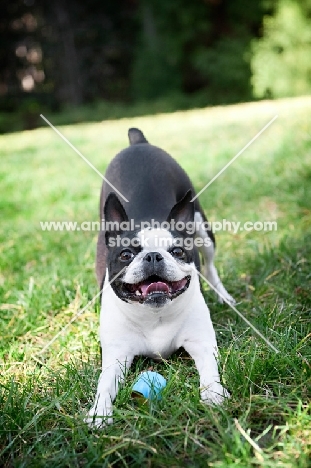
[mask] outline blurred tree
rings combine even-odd
[[[271,13],[274,0],[237,0],[233,2],[228,0],[173,0],[115,0],[82,0],[18,0],[11,2],[0,0],[2,11],[0,23],[0,103],[5,110],[24,109],[25,114],[31,115],[44,105],[52,110],[59,110],[64,106],[73,106],[98,100],[130,102],[162,98],[185,106],[245,101],[252,98],[251,77],[251,44],[253,39],[260,36],[263,15]],[[296,20],[297,26],[306,32],[307,19],[300,15]],[[272,23],[285,31],[283,22]],[[27,128],[35,125],[28,116]],[[280,0],[280,4],[286,1],[293,5],[293,0]],[[302,4],[306,4],[311,0],[301,0]]]
[[[30,11],[26,1],[18,0],[12,3],[2,0],[0,5],[1,9],[0,30],[0,103],[6,99],[6,104],[8,109],[14,109],[19,102],[21,96],[26,92],[30,92],[35,88],[36,84],[41,82],[44,78],[43,71],[41,66],[42,54],[40,43],[40,38],[38,32],[38,22],[36,18]]]
[[[261,98],[266,97],[270,98],[311,94],[311,0],[278,0],[276,12],[273,17],[265,17],[263,27],[263,37],[253,41],[253,48],[252,69],[253,73],[252,82],[255,96]]]
[[[73,105],[98,99],[113,100],[125,100],[128,96],[130,66],[135,45],[135,0],[119,0],[119,2],[103,2],[99,0],[77,0],[73,2],[61,0],[56,0],[52,2],[45,2],[43,12],[45,23],[46,37],[43,45],[45,54],[47,75],[52,77],[54,85],[54,92],[59,102]]]
[[[228,102],[251,99],[252,95],[250,83],[251,74],[250,63],[250,44],[253,37],[259,34],[262,18],[265,10],[262,3],[255,0],[237,0],[233,2],[226,0],[176,0],[172,3],[165,0],[141,0],[139,9],[142,27],[140,35],[140,41],[136,50],[132,76],[132,86],[133,96],[138,99],[154,98],[172,92],[195,93],[199,92],[205,103]]]
[[[65,0],[55,0],[47,4],[48,8],[45,9],[45,20],[48,24],[52,25],[57,38],[56,46],[57,52],[55,55],[54,60],[57,64],[54,75],[57,86],[56,90],[58,99],[63,103],[69,103],[73,105],[77,105],[82,103],[84,99],[82,87],[81,72],[81,67],[79,53],[76,46],[75,33],[76,24],[74,22],[76,16],[68,7],[68,2]]]
[[[131,63],[135,47],[136,13],[136,0],[122,0],[118,2],[94,0],[78,0],[74,2],[67,0],[42,1],[30,0],[18,0],[11,3],[4,0],[0,0],[1,13],[0,24],[0,104],[2,109],[9,110],[32,107],[34,103],[44,104],[56,110],[65,104],[74,105],[99,99],[124,101],[129,98],[129,80]]]

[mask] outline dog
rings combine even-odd
[[[235,302],[223,286],[213,262],[215,247],[214,235],[208,227],[204,213],[197,199],[192,203],[195,192],[188,175],[170,155],[161,149],[150,144],[139,129],[131,128],[129,132],[130,146],[116,155],[107,168],[100,199],[100,217],[104,225],[99,234],[97,246],[96,271],[99,286],[102,290],[100,320],[100,338],[102,350],[102,371],[99,378],[95,402],[84,421],[92,427],[102,427],[113,422],[113,402],[117,394],[119,385],[124,381],[126,372],[136,355],[142,355],[157,359],[166,358],[180,347],[184,348],[194,360],[200,376],[200,395],[204,403],[220,404],[228,395],[227,390],[221,386],[217,363],[217,343],[208,308],[203,297],[197,272],[200,268],[200,254],[204,261],[203,270],[207,279],[218,291],[220,300]],[[122,194],[129,202],[121,202],[117,193]],[[195,229],[187,229],[191,224]]]

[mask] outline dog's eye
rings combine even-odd
[[[183,249],[179,247],[176,247],[172,249],[170,253],[175,257],[180,259],[184,258],[185,254]]]
[[[119,257],[121,261],[125,261],[125,262],[129,261],[133,259],[134,255],[130,250],[124,250],[120,253]]]

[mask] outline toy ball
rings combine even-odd
[[[132,390],[135,394],[143,395],[146,399],[150,399],[152,400],[156,399],[160,400],[162,391],[165,387],[167,383],[165,378],[160,374],[156,372],[150,371],[146,371],[140,374],[140,375],[133,385]]]

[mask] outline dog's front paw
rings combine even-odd
[[[112,411],[107,412],[92,408],[84,419],[84,422],[91,428],[98,429],[102,429],[108,425],[113,423],[112,412]]]
[[[229,303],[229,305],[235,305],[236,303],[235,299],[224,289],[224,291],[221,291],[219,295],[217,292],[218,302],[222,304],[225,302],[225,303]]]
[[[230,398],[230,394],[222,385],[218,383],[214,383],[206,387],[201,390],[201,400],[204,404],[211,405],[220,405],[224,403],[225,399],[226,399]]]

